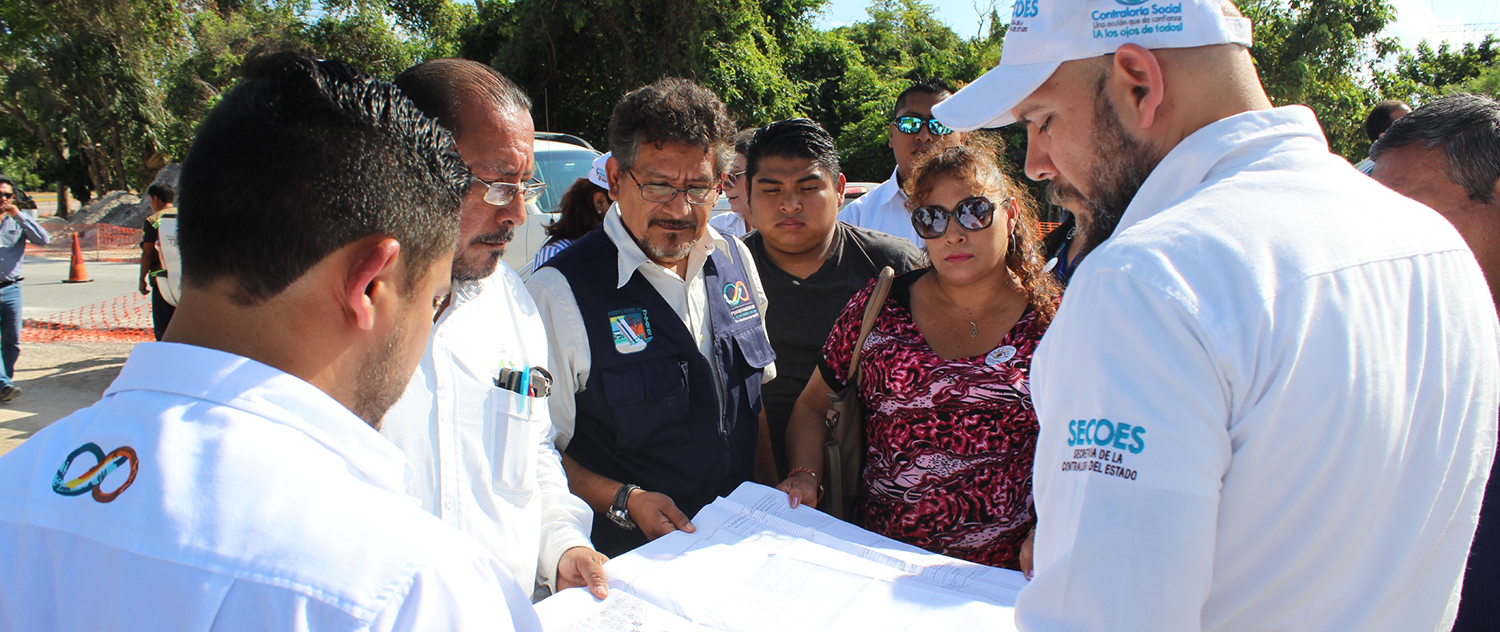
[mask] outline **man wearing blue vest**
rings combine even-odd
[[[774,357],[764,326],[766,303],[754,262],[744,244],[711,228],[706,220],[729,162],[734,126],[723,103],[710,91],[687,80],[668,78],[627,94],[614,109],[609,129],[608,182],[615,205],[607,212],[602,230],[590,233],[538,270],[527,284],[549,329],[554,378],[549,405],[571,490],[595,509],[592,537],[597,550],[612,557],[674,530],[694,530],[687,516],[753,477],[758,449],[768,458],[769,435],[762,432],[761,384],[774,378]]]

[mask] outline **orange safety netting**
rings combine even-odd
[[[85,261],[139,262],[141,251],[142,230],[106,224],[71,224],[49,229],[50,242],[47,246],[27,245],[26,254],[55,258],[71,258],[72,236],[77,233]]]
[[[21,340],[29,342],[137,342],[154,340],[151,318],[151,301],[149,295],[131,294],[75,309],[35,318],[24,319]]]

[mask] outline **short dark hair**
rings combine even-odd
[[[1369,114],[1364,125],[1365,131],[1371,142],[1377,141],[1391,126],[1397,112],[1406,111],[1411,109],[1409,105],[1400,100],[1390,99],[1378,103]]]
[[[602,217],[594,205],[593,200],[594,193],[608,192],[587,178],[578,178],[562,196],[557,208],[559,215],[558,220],[545,228],[545,233],[549,236],[548,243],[563,239],[576,240],[597,228],[602,222]]]
[[[530,99],[518,85],[491,67],[475,61],[460,59],[433,59],[404,70],[393,82],[424,113],[436,119],[456,136],[462,135],[464,122],[461,113],[463,104],[476,94],[490,100],[502,111],[514,111],[529,112],[532,106]]]
[[[918,93],[931,95],[941,100],[952,95],[955,91],[940,79],[934,78],[930,78],[913,83],[905,89],[897,96],[892,113],[892,118],[897,117],[905,105],[909,95]]]
[[[757,131],[747,153],[746,178],[753,178],[758,171],[760,161],[763,157],[802,158],[811,160],[836,180],[840,172],[839,158],[833,137],[819,124],[807,118],[794,118],[772,123]]]
[[[279,294],[330,253],[350,243],[374,235],[386,235],[400,241],[408,291],[439,257],[452,257],[462,197],[471,178],[448,132],[418,110],[393,84],[374,79],[341,60],[317,61],[298,53],[280,52],[247,60],[241,80],[205,118],[184,161],[179,178],[179,235],[185,285],[201,286],[227,276],[239,285],[233,299],[248,306]]]
[[[148,187],[146,192],[148,196],[156,199],[164,204],[171,205],[175,200],[175,193],[171,188],[161,184],[153,184]]]
[[[1371,148],[1370,157],[1378,162],[1382,153],[1414,144],[1424,150],[1443,148],[1447,158],[1446,177],[1464,188],[1470,200],[1483,204],[1495,203],[1494,186],[1500,178],[1500,103],[1487,97],[1464,93],[1439,98],[1398,119]]]
[[[713,92],[687,79],[665,78],[626,94],[614,108],[608,128],[608,139],[613,158],[622,170],[634,167],[641,142],[649,142],[659,147],[670,141],[697,147],[714,155],[716,175],[722,175],[732,158],[728,147],[737,130],[725,105]]]

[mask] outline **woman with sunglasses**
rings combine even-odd
[[[1022,549],[1036,521],[1030,499],[1032,465],[1038,428],[1027,381],[1032,354],[1055,313],[1061,289],[1046,269],[1033,207],[1024,190],[1002,172],[990,151],[961,145],[936,152],[919,161],[906,185],[913,226],[924,240],[931,265],[897,277],[862,351],[859,396],[864,411],[866,442],[861,498],[856,511],[866,529],[928,550],[992,566],[1022,568]],[[791,417],[787,439],[791,475],[777,487],[792,496],[792,504],[817,505],[824,469],[826,394],[841,389],[873,283],[855,295],[833,327],[819,371],[812,376]]]

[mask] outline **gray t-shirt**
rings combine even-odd
[[[785,476],[787,468],[785,434],[793,407],[822,358],[822,348],[834,323],[854,294],[867,285],[887,265],[899,275],[920,266],[921,253],[904,239],[838,222],[833,251],[819,270],[805,279],[799,279],[781,270],[767,256],[763,239],[759,232],[752,232],[743,239],[755,260],[768,301],[766,324],[770,342],[776,353],[778,378],[763,386],[763,398],[779,474]]]

